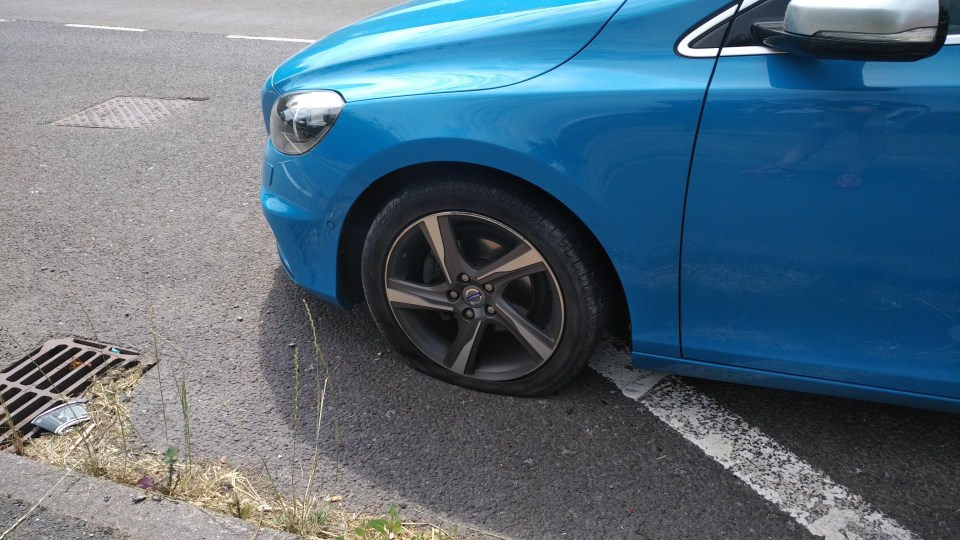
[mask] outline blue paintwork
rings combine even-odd
[[[801,392],[810,392],[848,398],[885,402],[890,404],[955,412],[960,411],[960,399],[872,387],[867,385],[846,383],[817,378],[773,373],[761,370],[720,364],[715,362],[703,362],[694,360],[635,353],[635,364],[641,368],[680,375]]]
[[[276,236],[279,255],[284,268],[300,285],[330,302],[339,303],[338,278],[336,268],[340,224],[353,202],[367,186],[343,175],[309,154],[301,156],[285,156],[268,144],[264,154],[265,165],[261,188],[261,203],[266,218]]]
[[[267,146],[262,201],[285,267],[297,282],[331,302],[346,303],[336,267],[343,222],[358,197],[387,174],[408,166],[441,161],[482,165],[509,173],[548,192],[583,221],[613,261],[630,309],[635,364],[683,374],[955,410],[959,401],[917,396],[930,393],[956,398],[958,330],[951,326],[945,354],[930,348],[928,365],[916,370],[869,370],[879,357],[847,358],[855,346],[829,351],[847,338],[866,350],[883,346],[857,336],[900,331],[899,346],[909,345],[913,364],[929,337],[942,336],[948,318],[958,319],[958,189],[941,175],[928,194],[910,175],[909,155],[953,147],[953,157],[925,167],[957,170],[956,133],[956,98],[951,102],[919,88],[924,73],[946,73],[945,82],[956,78],[958,48],[917,64],[896,64],[913,70],[912,95],[890,100],[923,105],[928,111],[906,125],[937,134],[935,140],[905,141],[906,132],[890,135],[900,152],[893,159],[894,191],[873,192],[873,183],[851,192],[832,188],[832,179],[784,185],[782,180],[743,178],[739,173],[782,151],[786,141],[813,130],[814,116],[795,111],[801,94],[851,101],[861,89],[818,91],[807,86],[785,89],[778,72],[770,89],[769,57],[722,58],[707,104],[684,216],[688,174],[702,106],[715,59],[684,59],[674,53],[674,42],[697,22],[724,5],[725,1],[649,0],[574,2],[540,0],[509,8],[514,15],[501,17],[500,10],[519,3],[466,0],[408,3],[329,36],[282,65],[264,88],[264,113],[281,93],[306,89],[332,89],[342,93],[348,103],[328,136],[306,156],[288,157]],[[900,315],[919,316],[924,301],[945,312],[943,322],[925,314],[905,325],[880,317],[834,328],[827,324],[880,310],[862,302],[869,295],[902,306],[906,295],[922,295]],[[917,218],[929,219],[911,233],[912,258],[901,264],[890,229],[917,223]],[[881,69],[865,77],[873,84],[902,87]],[[831,224],[849,234],[839,245],[822,242]],[[939,377],[949,389],[932,392],[926,385]],[[890,202],[923,200],[925,211]],[[863,202],[854,211],[841,197]],[[878,219],[886,238],[875,239]],[[856,247],[863,259],[849,258]]]
[[[273,85],[283,93],[305,88],[332,88],[340,92],[348,102],[410,95],[486,89],[505,86],[535,77],[566,61],[591,40],[622,4],[623,0],[533,0],[522,2],[478,0],[423,2],[404,5],[374,16],[326,37],[284,63],[273,75]]]
[[[683,354],[691,359],[960,399],[960,131],[960,47],[950,46],[933,57],[914,63],[827,61],[783,55],[721,58],[710,89],[691,177],[683,248]],[[795,164],[787,176],[753,177],[759,169],[782,161]],[[863,180],[856,189],[838,187],[836,181],[854,170]]]

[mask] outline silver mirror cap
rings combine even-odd
[[[917,38],[913,31],[931,29],[934,36],[939,23],[940,9],[940,0],[791,0],[786,11],[784,21],[784,30],[789,33],[806,36],[828,33],[834,35],[888,35],[901,34]]]

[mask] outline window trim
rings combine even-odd
[[[691,43],[721,24],[734,18],[739,11],[745,10],[765,0],[743,0],[741,7],[735,3],[715,16],[697,26],[685,34],[677,43],[674,50],[680,57],[697,59],[708,58],[716,58],[718,54],[722,57],[745,56],[755,56],[781,54],[786,53],[766,46],[747,46],[716,48],[707,48],[697,49],[692,47]],[[944,46],[960,45],[960,34],[948,34],[945,41]]]

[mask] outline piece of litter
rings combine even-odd
[[[146,476],[139,479],[136,483],[136,487],[147,490],[159,491],[162,487],[160,482],[155,478],[150,476]]]
[[[132,497],[132,503],[137,504],[141,503],[147,499],[147,495],[137,495]]]
[[[121,352],[118,348],[114,347],[111,347],[109,351],[115,354],[121,354]]]
[[[335,503],[338,502],[342,501],[343,497],[339,495],[335,495],[327,498],[327,502]]]
[[[30,423],[48,431],[59,435],[77,425],[90,419],[89,415],[82,404],[88,400],[76,400],[71,402],[59,405],[36,416]]]

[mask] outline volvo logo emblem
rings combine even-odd
[[[484,302],[484,295],[478,288],[474,287],[469,287],[463,290],[463,297],[468,304],[475,307],[482,305]]]

